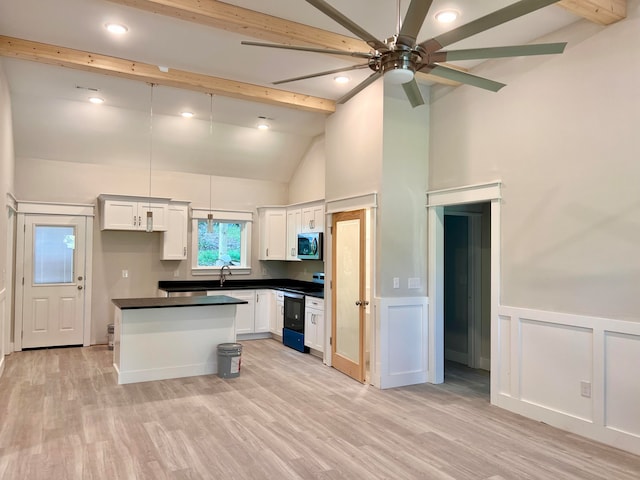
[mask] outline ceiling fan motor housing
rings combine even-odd
[[[416,52],[408,49],[404,50],[398,49],[383,53],[380,59],[380,71],[393,83],[405,83],[412,80],[415,72],[422,59]]]

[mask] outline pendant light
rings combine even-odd
[[[207,216],[207,229],[208,233],[213,233],[213,225],[212,202],[212,176],[210,173],[209,178],[209,212]],[[213,94],[210,93],[210,131],[209,133],[211,139],[213,135]]]
[[[148,208],[146,214],[146,232],[153,232],[153,213],[151,210],[151,182],[152,168],[153,146],[153,99],[154,85],[155,84],[151,83],[150,104],[149,127],[149,139],[150,143],[149,152],[149,203]]]

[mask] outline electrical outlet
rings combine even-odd
[[[393,280],[393,287],[394,289],[398,289],[400,286],[400,281],[398,277],[394,277]]]
[[[586,381],[582,381],[580,382],[581,392],[581,396],[588,398],[591,398],[591,382]]]
[[[174,278],[179,278],[180,274],[179,269],[175,269],[177,270],[174,270],[173,275]]]
[[[421,285],[420,278],[414,277],[408,279],[408,288],[411,289],[417,289],[421,288]]]
[[[128,270],[122,270],[122,278],[128,278],[129,275]]]

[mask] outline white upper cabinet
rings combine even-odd
[[[260,241],[259,256],[259,260],[286,260],[286,230],[287,226],[286,209],[283,207],[265,207],[258,209],[259,215]]]
[[[134,197],[129,196],[99,195],[101,223],[101,230],[119,230],[142,231],[146,231],[146,219],[147,211],[151,211],[153,215],[153,231],[166,231],[168,222],[168,207],[169,199],[164,198]]]
[[[302,208],[302,232],[324,232],[324,225],[325,209],[323,204],[317,204],[308,206]]]
[[[287,243],[286,260],[290,260],[299,261],[297,254],[297,239],[298,233],[301,233],[302,223],[302,210],[299,208],[287,208]]]
[[[168,206],[167,221],[168,219],[168,227],[162,236],[162,260],[187,260],[188,223],[189,211],[189,202],[170,202]]]

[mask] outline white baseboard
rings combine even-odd
[[[118,384],[125,384],[142,382],[186,377],[203,375],[216,374],[218,370],[217,365],[217,360],[202,364],[150,369],[121,372],[114,363],[118,378]]]

